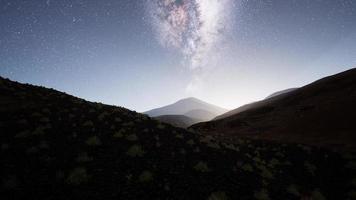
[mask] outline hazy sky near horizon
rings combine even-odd
[[[139,112],[172,103],[182,98],[193,96],[214,104],[227,108],[235,108],[243,104],[262,99],[275,91],[302,86],[322,77],[356,67],[356,1],[352,0],[99,0],[0,0],[0,75],[14,80],[53,88],[88,100],[123,106]]]

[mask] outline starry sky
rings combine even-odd
[[[140,112],[171,103],[182,98],[193,96],[226,108],[235,108],[243,104],[262,99],[271,93],[288,88],[302,86],[322,77],[356,67],[356,1],[350,0],[111,0],[0,0],[0,76],[27,83],[53,88],[88,100],[123,106]]]

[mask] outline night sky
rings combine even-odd
[[[305,85],[319,78],[356,67],[356,1],[352,0],[99,0],[0,0],[0,75],[18,81],[54,88],[88,100],[123,106],[138,111],[143,111],[170,103],[185,97],[193,96],[227,108],[235,108],[245,103],[258,100],[278,90]]]

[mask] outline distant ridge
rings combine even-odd
[[[188,117],[198,119],[203,121],[207,121],[212,119],[216,116],[226,112],[228,110],[217,106],[203,101],[193,97],[191,97],[189,98],[182,99],[172,104],[158,108],[150,110],[143,113],[153,117],[155,117],[163,115],[184,115]]]
[[[287,89],[280,91],[276,92],[268,96],[263,100],[250,103],[242,106],[233,110],[227,112],[214,118],[213,120],[216,120],[225,118],[242,112],[247,110],[259,107],[264,105],[268,102],[274,101],[295,90],[299,88],[289,88],[291,89]]]

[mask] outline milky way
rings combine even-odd
[[[184,60],[188,62],[188,66],[192,69],[204,68],[210,60],[208,59],[210,51],[216,51],[220,41],[224,36],[230,24],[230,10],[232,6],[232,0],[151,0],[147,2],[147,9],[159,42],[165,47],[177,49],[184,56]]]

